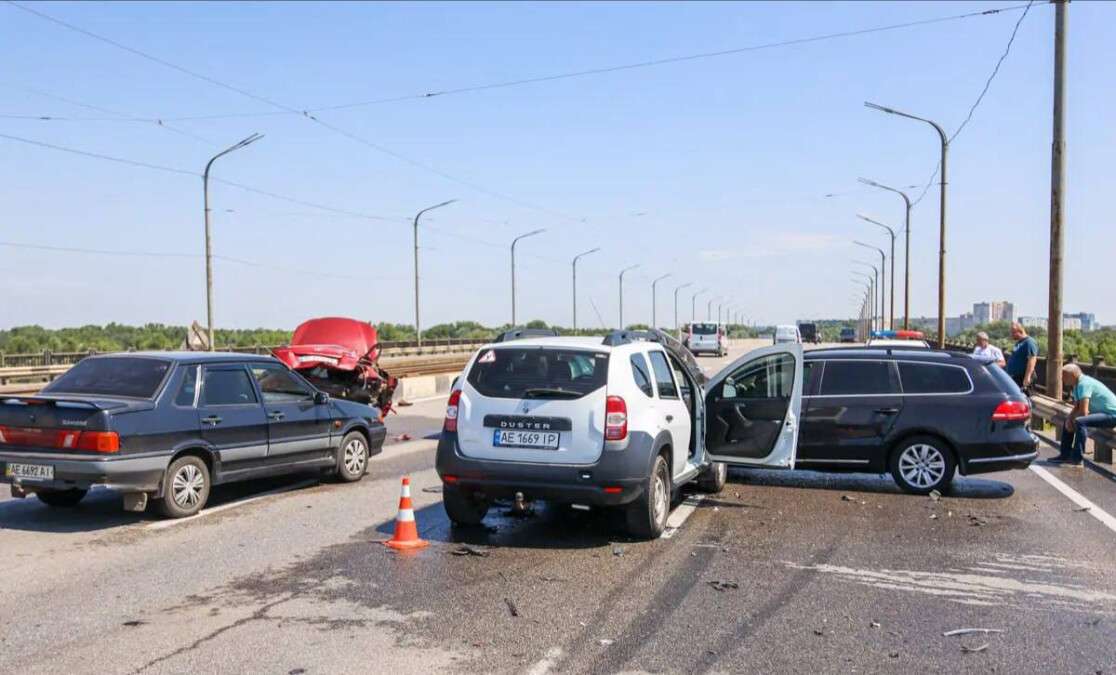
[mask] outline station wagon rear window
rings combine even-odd
[[[83,359],[42,390],[44,393],[93,395],[134,398],[154,398],[172,365],[169,361],[152,358],[126,357],[99,357]]]
[[[483,396],[498,398],[576,399],[596,390],[606,385],[608,366],[608,354],[592,351],[537,347],[533,348],[503,348],[482,350],[466,379]]]

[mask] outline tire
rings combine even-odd
[[[367,470],[369,455],[367,440],[363,434],[357,431],[352,431],[345,435],[342,440],[338,452],[336,470],[336,478],[342,482],[355,482],[361,480]]]
[[[726,483],[727,475],[727,464],[720,462],[714,462],[699,475],[695,482],[697,489],[702,492],[709,494],[719,494],[723,489]]]
[[[942,439],[932,436],[916,436],[901,441],[892,453],[889,462],[890,471],[897,485],[907,493],[925,495],[935,490],[945,492],[954,477],[956,465],[952,452]]]
[[[88,489],[75,489],[57,490],[41,490],[36,493],[37,498],[46,505],[55,508],[74,508],[87,495]]]
[[[627,532],[636,539],[657,539],[665,529],[670,510],[672,492],[670,476],[667,463],[662,455],[657,455],[641,495],[626,507]]]
[[[461,526],[475,526],[481,524],[489,508],[489,502],[485,499],[470,495],[466,495],[455,489],[449,489],[443,488],[443,505],[447,515],[453,524]]]
[[[207,503],[211,488],[210,474],[206,463],[199,456],[185,455],[171,463],[164,475],[161,498],[158,503],[160,512],[165,516],[171,518],[182,518],[196,515]]]

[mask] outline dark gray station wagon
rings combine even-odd
[[[169,518],[194,515],[206,504],[212,485],[305,471],[325,471],[346,482],[357,481],[365,474],[369,457],[381,451],[386,432],[376,407],[328,397],[272,357],[221,353],[169,353],[157,352],[87,357],[34,396],[0,398],[0,481],[10,483],[13,497],[34,495],[50,506],[75,506],[95,484],[123,491],[126,510],[143,511],[151,498]]]

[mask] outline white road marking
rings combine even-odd
[[[704,497],[703,495],[693,495],[688,497],[681,505],[670,514],[663,532],[660,538],[667,539],[672,538],[694,511]]]
[[[193,516],[185,518],[161,520],[148,524],[144,528],[154,530],[163,529],[198,520],[204,517],[249,504],[271,496],[315,485],[320,482],[315,479],[310,479],[292,485],[257,494],[249,498],[235,501],[211,508],[205,509]]]
[[[447,393],[440,394],[432,396],[414,399],[408,399],[407,402],[411,404],[415,404],[427,402],[442,399],[447,399],[449,395],[448,391]],[[405,408],[410,406],[401,406]]]
[[[564,655],[564,651],[558,647],[553,647],[546,652],[543,658],[534,664],[527,670],[525,671],[526,675],[545,675],[550,672],[557,666],[558,662]]]
[[[1086,509],[1088,513],[1114,532],[1116,532],[1116,519],[1095,504],[1060,480],[1044,468],[1032,463],[1028,468],[1080,507]]]

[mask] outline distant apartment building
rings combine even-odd
[[[1095,330],[1099,327],[1094,313],[1080,312],[1071,314],[1069,313],[1064,314],[1065,329],[1070,329],[1068,322],[1072,320],[1077,320],[1080,324],[1079,330],[1087,332]]]
[[[1098,328],[1094,315],[1087,313],[1080,313],[1076,314],[1063,314],[1063,330],[1090,331]],[[1023,316],[1018,319],[1019,323],[1028,328],[1040,328],[1045,330],[1047,326],[1047,321],[1046,317]]]
[[[977,324],[986,324],[999,321],[1005,321],[1010,322],[1014,320],[1014,307],[1012,303],[1007,301],[993,301],[989,302],[974,303],[973,308],[972,315]]]

